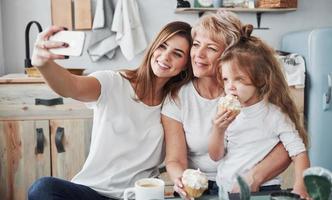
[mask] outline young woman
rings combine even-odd
[[[212,122],[216,112],[219,99],[223,93],[223,90],[220,79],[219,66],[219,60],[222,54],[228,47],[237,42],[240,37],[242,24],[238,18],[233,13],[227,12],[217,12],[219,13],[202,16],[192,30],[193,44],[191,51],[191,60],[193,68],[194,78],[191,82],[183,86],[179,92],[179,98],[176,100],[166,100],[162,110],[162,121],[165,132],[166,148],[166,165],[167,171],[175,184],[174,189],[185,198],[188,198],[185,193],[181,179],[183,171],[188,168],[198,168],[208,176],[209,182],[209,188],[208,192],[216,194],[219,191],[215,181],[218,163],[210,159],[208,152],[208,141],[212,130],[213,122]],[[280,173],[283,169],[287,167],[289,160],[287,153],[281,144],[260,164],[247,173],[247,181],[250,182],[252,191],[257,191],[259,186],[262,182],[271,178]],[[239,191],[236,186],[233,191]]]
[[[54,42],[47,40],[50,36],[64,29],[59,27],[52,27],[40,34],[36,42],[31,64],[37,67],[50,87],[59,94],[65,97],[69,97],[80,101],[87,102],[87,106],[94,110],[92,137],[89,155],[81,171],[73,178],[71,182],[50,177],[42,178],[36,181],[29,190],[29,200],[42,199],[118,199],[122,197],[124,189],[133,186],[136,180],[146,177],[153,177],[158,175],[158,166],[164,159],[163,143],[164,139],[163,129],[160,119],[161,104],[168,93],[176,99],[179,88],[191,79],[192,75],[189,52],[192,42],[190,32],[191,26],[184,22],[173,22],[166,25],[159,33],[146,52],[142,62],[138,68],[133,70],[123,70],[119,72],[109,71],[99,71],[87,76],[79,76],[73,75],[55,63],[52,59],[64,59],[64,55],[55,55],[50,53],[49,49],[67,46],[64,42]]]
[[[309,167],[309,161],[305,146],[307,143],[307,136],[305,130],[302,125],[298,111],[290,96],[289,90],[280,65],[275,56],[275,52],[259,39],[250,35],[252,31],[252,25],[246,25],[243,29],[240,41],[225,51],[221,59],[221,74],[224,85],[225,93],[232,95],[237,97],[242,107],[241,112],[237,115],[232,114],[232,112],[224,109],[219,110],[214,122],[213,132],[210,138],[209,147],[209,155],[216,161],[221,159],[218,168],[217,183],[227,191],[231,191],[236,179],[236,174],[242,174],[249,170],[259,162],[281,141],[294,162],[295,170],[295,180],[293,192],[298,193],[303,199],[308,197],[304,183],[303,176],[303,171]],[[264,185],[275,185],[279,180],[272,180]]]

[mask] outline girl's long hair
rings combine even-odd
[[[275,51],[257,37],[251,36],[252,29],[253,29],[252,25],[247,25],[242,28],[242,35],[240,41],[228,49],[222,56],[221,61],[222,63],[231,62],[235,65],[242,71],[248,74],[253,84],[258,90],[258,94],[260,98],[265,98],[271,103],[279,107],[283,113],[287,115],[294,124],[305,145],[308,146],[308,140],[306,132],[302,123],[301,122],[298,110],[294,102],[291,97],[289,88],[284,76],[281,66],[276,57]]]
[[[153,54],[157,48],[165,42],[172,37],[176,35],[183,37],[187,40],[190,48],[192,44],[191,31],[191,27],[188,23],[179,21],[175,21],[168,24],[164,26],[150,45],[145,54],[141,63],[137,69],[131,70],[122,70],[122,76],[128,80],[135,85],[134,89],[137,96],[134,100],[142,100],[147,97],[151,97],[153,101],[156,97],[154,95],[155,86],[153,81],[157,78],[153,72],[151,66],[151,59]],[[173,77],[164,85],[161,96],[163,101],[170,91],[172,99],[176,99],[179,90],[181,86],[187,83],[192,79],[193,75],[190,59],[190,55],[188,54],[188,60],[186,69],[177,75]]]

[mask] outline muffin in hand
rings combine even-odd
[[[236,96],[230,95],[232,94],[228,94],[225,96],[220,98],[219,102],[218,103],[218,109],[220,110],[224,110],[231,111],[233,115],[234,114],[236,115],[240,113],[241,107],[241,105],[239,101]]]
[[[201,196],[203,193],[208,187],[208,180],[205,174],[203,173],[198,169],[199,170],[190,169],[186,169],[183,174],[182,177],[182,182],[184,186],[184,189],[189,197],[197,198]]]

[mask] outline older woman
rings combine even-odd
[[[209,180],[209,193],[216,193],[218,188],[215,183],[216,172],[218,163],[210,159],[208,152],[208,141],[211,133],[213,120],[217,109],[218,101],[223,93],[223,88],[220,81],[219,64],[219,59],[226,48],[238,41],[242,30],[242,24],[238,18],[232,13],[228,12],[218,12],[218,13],[203,16],[192,29],[193,45],[191,49],[191,60],[193,68],[194,77],[192,81],[184,86],[180,89],[178,99],[168,99],[164,104],[162,111],[162,122],[165,130],[166,150],[166,168],[171,178],[175,184],[174,189],[179,193],[186,198],[186,194],[181,181],[181,177],[184,170],[188,168],[199,169],[206,174]],[[269,155],[269,156],[248,173],[246,179],[250,183],[252,191],[258,191],[261,184],[278,174],[285,169],[290,161],[286,152],[282,145],[278,145]],[[238,191],[237,186],[234,186],[233,191]]]

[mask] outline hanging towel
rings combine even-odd
[[[105,56],[110,59],[114,57],[116,49],[118,45],[116,41],[116,33],[111,30],[113,18],[113,7],[111,1],[113,0],[97,0],[96,5],[93,26],[90,39],[88,46],[87,51],[92,61],[95,62]]]
[[[304,58],[300,55],[294,53],[286,55],[282,55],[278,57],[282,64],[286,77],[287,82],[289,86],[294,86],[297,88],[304,88],[305,84],[305,63]]]
[[[147,41],[145,35],[141,22],[138,7],[136,0],[118,0],[114,14],[113,24],[112,27],[112,31],[116,32],[116,40],[119,45],[124,56],[128,60],[132,60],[134,57],[136,55],[145,49],[147,45]]]

